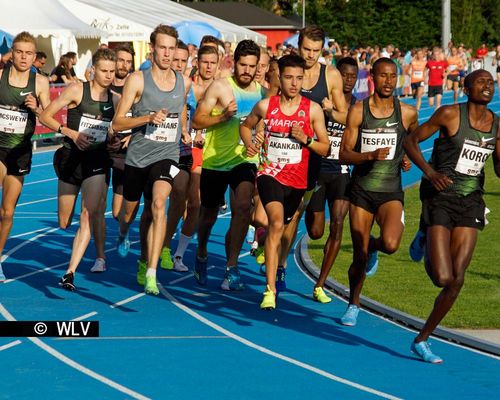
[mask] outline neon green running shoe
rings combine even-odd
[[[162,269],[168,270],[172,270],[173,268],[173,261],[171,255],[171,251],[168,247],[163,247],[161,253],[161,261],[160,265]]]
[[[313,296],[314,300],[320,303],[325,304],[331,302],[332,299],[328,296],[327,296],[322,287],[315,287],[313,291]]]
[[[137,262],[138,267],[137,274],[137,283],[142,286],[144,286],[146,280],[147,262],[139,259]]]
[[[270,288],[267,284],[266,289],[266,290],[263,294],[263,298],[261,304],[260,303],[260,308],[264,310],[272,310],[276,308],[276,295]]]
[[[158,290],[156,281],[156,277],[150,277],[146,276],[146,281],[144,286],[146,295],[147,294],[157,295],[159,294],[159,290]]]
[[[259,246],[255,251],[256,262],[261,265],[264,264],[265,264],[265,259],[264,246]]]

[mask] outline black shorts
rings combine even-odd
[[[431,98],[436,96],[437,95],[442,95],[443,93],[443,87],[441,86],[429,86],[428,89],[428,97]]]
[[[156,162],[146,167],[142,168],[132,166],[125,164],[124,177],[123,195],[126,200],[132,202],[139,201],[143,193],[146,200],[152,200],[153,188],[154,183],[159,180],[167,182],[172,186],[174,178],[178,174],[179,170],[177,162],[169,159],[165,159]]]
[[[292,219],[301,202],[303,196],[306,190],[293,188],[282,184],[272,177],[267,175],[262,175],[257,178],[257,186],[261,202],[264,207],[271,202],[276,201],[282,204],[284,208],[284,223],[288,224]]]
[[[478,191],[467,196],[463,196],[446,195],[441,193],[423,200],[423,215],[424,221],[427,226],[438,225],[444,226],[450,230],[455,227],[469,227],[483,230],[485,223],[485,204],[482,196]]]
[[[327,174],[321,173],[318,182],[318,189],[314,192],[306,210],[312,212],[325,212],[325,202],[327,201],[330,209],[332,208],[333,204],[336,200],[345,200],[349,201],[350,174]]]
[[[419,82],[411,83],[411,89],[414,90],[418,89],[420,87],[424,87],[424,81]]]
[[[32,148],[30,145],[29,147],[11,148],[13,149],[5,148],[0,148],[0,160],[6,167],[7,171],[7,175],[18,176],[23,176],[29,174],[31,169],[32,155]]]
[[[351,204],[364,209],[369,212],[373,214],[377,213],[378,208],[387,202],[396,200],[401,202],[404,206],[404,191],[388,192],[377,192],[367,191],[363,189],[357,185],[352,185],[350,193],[350,200]]]
[[[496,69],[496,71],[499,75],[500,73],[500,65],[498,65]],[[500,61],[496,61],[499,62],[500,62]]]
[[[109,185],[110,179],[110,174],[111,160],[108,153],[105,149],[101,149],[85,151],[81,151],[76,149],[71,149],[63,146],[56,151],[53,158],[53,164],[57,177],[63,182],[77,186],[81,186],[84,180],[96,175],[105,175],[106,184]]]
[[[458,74],[454,75],[449,75],[447,76],[447,80],[454,82],[460,82],[460,75]]]
[[[206,208],[218,208],[221,204],[228,185],[234,190],[243,182],[249,182],[255,185],[256,165],[249,163],[244,163],[235,167],[229,171],[221,171],[202,168],[200,183],[201,204]]]
[[[187,154],[189,155],[180,156],[179,159],[178,168],[187,172],[190,174],[193,163],[193,159],[192,154]]]
[[[310,153],[308,167],[307,186],[307,190],[313,190],[316,186],[319,176],[321,167],[322,157],[311,151]]]
[[[121,195],[123,194],[124,174],[124,170],[119,168],[114,168],[113,166],[112,171],[112,187],[113,193]]]

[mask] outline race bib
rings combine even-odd
[[[294,139],[286,137],[286,138],[274,136],[269,136],[268,146],[267,151],[267,157],[270,162],[280,164],[297,164],[301,162],[302,158],[302,145]]]
[[[178,135],[179,117],[178,113],[170,113],[169,115],[168,113],[164,122],[158,125],[148,123],[146,129],[145,138],[151,141],[172,143],[178,141]]]
[[[329,136],[329,139],[331,151],[330,156],[329,154],[328,159],[337,160],[339,160],[339,154],[340,146],[342,138],[340,137],[335,137]]]
[[[416,70],[414,71],[413,72],[413,77],[419,79],[423,78],[423,71],[421,70]]]
[[[396,148],[397,142],[397,133],[396,129],[383,128],[375,129],[363,130],[361,133],[361,153],[371,152],[376,150],[380,148],[388,147],[390,148],[389,153],[385,160],[393,160],[395,155]]]
[[[110,121],[98,119],[86,116],[81,116],[78,132],[88,135],[90,142],[96,144],[105,142],[108,132],[110,124]]]
[[[496,137],[493,137],[488,139],[483,139],[479,142],[466,139],[462,147],[459,158],[454,171],[470,176],[476,176],[480,174],[488,158],[494,150]]]
[[[25,131],[28,120],[28,112],[24,111],[16,111],[5,108],[0,105],[0,132],[23,135]]]
[[[455,65],[449,65],[449,71],[453,71],[457,69],[457,66]]]

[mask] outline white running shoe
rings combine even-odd
[[[173,266],[173,270],[179,272],[186,272],[189,270],[187,266],[183,264],[183,261],[181,257],[175,257],[174,260]]]
[[[97,258],[94,265],[90,270],[93,273],[101,273],[106,271],[106,261],[102,258]]]

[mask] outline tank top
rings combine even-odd
[[[489,132],[483,132],[473,128],[470,124],[467,103],[459,103],[460,120],[458,131],[454,136],[435,139],[430,164],[436,171],[449,177],[453,182],[442,193],[460,196],[466,196],[474,192],[484,193],[484,166],[486,161],[493,152],[495,148],[498,123],[498,117],[490,110],[494,117],[492,127]],[[437,191],[430,182],[424,176],[421,183],[421,191],[424,197],[435,195]]]
[[[144,89],[140,100],[132,106],[132,117],[138,117],[151,114],[163,109],[167,109],[167,117],[161,125],[146,124],[133,129],[132,137],[127,152],[125,163],[133,167],[144,168],[158,161],[167,159],[178,162],[179,156],[179,143],[182,131],[181,117],[184,106],[185,87],[183,78],[181,74],[172,70],[175,75],[175,84],[173,89],[169,91],[162,91],[153,80],[151,68],[142,71],[144,82]]]
[[[424,81],[424,73],[426,66],[427,61],[423,60],[419,61],[415,59],[411,63],[411,83],[416,83]]]
[[[31,94],[36,98],[36,73],[30,71],[27,86],[23,88],[15,87],[9,84],[9,74],[11,66],[6,66],[3,70],[2,76],[0,82],[0,148],[12,148],[31,147],[31,138],[34,132],[36,123],[36,115],[29,108],[25,106],[26,95]]]
[[[249,91],[240,88],[235,82],[233,77],[227,77],[228,82],[232,90],[233,95],[237,105],[237,113],[228,120],[207,128],[206,133],[205,143],[203,151],[203,168],[212,170],[229,171],[235,167],[243,163],[251,163],[258,164],[258,155],[250,158],[246,158],[244,147],[240,140],[239,129],[240,124],[250,113],[257,102],[264,98],[264,90],[261,85],[254,81],[255,90]],[[222,114],[222,110],[215,109],[211,111],[211,115],[218,115]]]
[[[91,144],[86,151],[105,148],[110,124],[114,116],[114,108],[111,91],[107,89],[107,101],[104,102],[93,100],[91,96],[90,82],[84,82],[82,98],[79,104],[75,108],[68,109],[67,118],[67,127],[78,132],[88,135]],[[78,151],[80,151],[75,144],[69,137],[65,136],[63,142],[63,146]]]
[[[281,111],[279,102],[280,96],[270,97],[265,119],[266,123],[265,130],[265,139],[261,157],[261,161],[258,169],[257,176],[267,175],[272,177],[282,184],[286,186],[298,189],[305,189],[307,185],[308,166],[309,162],[310,150],[294,139],[290,135],[292,124],[299,124],[307,136],[312,137],[314,136],[310,121],[310,108],[311,100],[302,96],[298,107],[293,115],[286,115]]]
[[[397,98],[393,98],[394,110],[393,114],[386,118],[375,118],[369,109],[369,97],[363,100],[363,116],[356,145],[356,151],[363,153],[373,151],[379,148],[390,147],[390,152],[386,159],[380,161],[376,160],[353,166],[353,177],[354,183],[367,191],[388,193],[402,190],[401,179],[401,165],[404,152],[402,144],[407,132],[403,125],[400,102]]]

